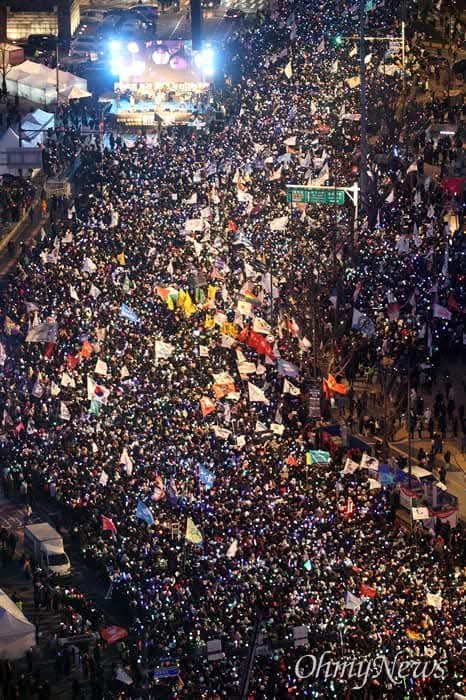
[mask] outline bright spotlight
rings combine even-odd
[[[207,62],[211,62],[212,64],[214,57],[214,52],[212,48],[211,47],[207,47],[202,50],[202,53],[204,57],[204,58]]]
[[[215,54],[214,50],[210,47],[205,47],[199,52],[194,56],[194,62],[197,67],[207,76],[213,76],[215,72]]]
[[[121,42],[117,40],[112,40],[109,45],[110,51],[112,54],[116,54],[120,52],[121,50]]]
[[[128,51],[133,54],[137,54],[139,51],[139,47],[137,43],[133,41],[128,44]]]
[[[137,76],[139,76],[143,74],[145,69],[145,62],[141,60],[135,60],[131,65],[131,74]]]
[[[123,68],[124,63],[122,58],[120,57],[113,57],[110,63],[110,67],[112,74],[116,75],[120,74]]]

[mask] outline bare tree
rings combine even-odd
[[[6,77],[12,68],[9,61],[9,45],[4,41],[0,43],[0,68],[2,84],[1,91],[2,95],[6,96],[7,92],[7,88]]]

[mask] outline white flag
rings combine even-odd
[[[61,391],[59,386],[52,380],[51,385],[51,396],[58,396],[60,392]]]
[[[70,420],[71,416],[67,406],[64,402],[60,402],[60,418],[67,421]]]
[[[227,372],[223,371],[219,373],[212,373],[214,380],[215,384],[223,385],[227,385],[234,384],[234,380],[232,376]]]
[[[85,257],[83,262],[82,271],[90,273],[92,273],[96,272],[97,268],[97,267],[93,261],[89,258]]]
[[[97,358],[96,365],[94,371],[95,373],[103,376],[107,376],[108,368],[107,363],[102,360],[98,359]]]
[[[56,321],[52,319],[51,320],[31,326],[26,337],[26,342],[52,343],[56,343],[58,329]]]
[[[350,592],[348,590],[345,596],[345,602],[344,606],[346,609],[358,611],[361,605],[361,599],[356,596]]]
[[[285,230],[288,223],[288,216],[282,216],[284,217],[279,217],[274,219],[269,222],[270,228],[273,231],[281,231]]]
[[[255,317],[253,325],[253,331],[257,333],[268,335],[272,335],[272,329],[269,323],[268,323],[263,319],[259,317]]]
[[[133,462],[129,455],[126,448],[125,447],[122,451],[120,458],[119,463],[124,465],[125,470],[128,476],[131,476],[133,471]]]
[[[106,486],[109,478],[107,473],[104,471],[102,471],[102,472],[99,479],[99,484],[103,486]]]
[[[262,389],[258,387],[250,382],[248,382],[249,402],[258,402],[263,403],[267,405],[270,403],[266,397]]]
[[[214,425],[212,428],[216,437],[226,440],[231,435],[231,431],[227,429]]]
[[[427,605],[428,605],[435,608],[439,610],[441,610],[442,606],[442,602],[443,598],[440,594],[435,594],[427,593],[426,597],[427,599]]]
[[[76,388],[76,384],[74,378],[67,374],[67,372],[64,372],[61,379],[61,385],[65,387],[67,387]]]
[[[358,470],[360,466],[358,463],[352,460],[348,457],[345,462],[343,473],[346,474],[351,474]]]
[[[247,361],[237,362],[238,371],[241,377],[242,377],[246,375],[251,374],[256,372],[256,367],[255,363]]]
[[[238,300],[236,310],[237,308],[238,313],[242,315],[247,316],[251,315],[252,309],[252,304],[249,302],[242,300]]]
[[[194,232],[198,231],[202,231],[204,227],[204,222],[202,218],[198,219],[189,219],[185,221],[185,230],[188,231]]]
[[[283,393],[287,393],[293,396],[299,396],[301,392],[301,390],[293,384],[285,377],[284,379],[283,388]]]
[[[79,302],[79,297],[76,290],[74,286],[70,285],[69,289],[71,298],[74,300]]]
[[[91,284],[90,292],[89,293],[92,298],[97,299],[98,297],[101,293],[101,291],[98,287],[93,284]]]
[[[363,453],[360,464],[360,468],[365,469],[372,471],[378,472],[379,466],[379,461],[374,457],[372,457],[366,453]]]
[[[197,204],[197,194],[195,191],[188,200],[186,200],[185,204],[192,205]]]
[[[228,548],[226,554],[227,558],[231,559],[235,557],[237,552],[238,546],[238,542],[235,538],[231,543]]]
[[[285,76],[290,80],[293,74],[292,65],[291,59],[286,66],[284,70]]]
[[[176,348],[172,345],[163,341],[155,340],[155,354],[156,360],[161,359],[166,359],[170,357],[173,353]]]

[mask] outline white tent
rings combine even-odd
[[[10,94],[26,98],[33,102],[44,105],[56,102],[57,92],[57,71],[32,61],[25,61],[10,70],[6,77],[7,89]],[[82,91],[87,91],[87,81],[84,79],[67,72],[58,70],[58,85],[60,97],[66,97],[73,87],[79,87]]]
[[[35,626],[29,622],[17,606],[8,596],[4,591],[0,589],[0,659],[5,660],[14,660],[22,658],[36,643],[35,638]]]
[[[22,131],[22,136],[25,136],[31,144],[36,145],[43,143],[47,137],[47,129],[54,129],[54,115],[41,109],[37,109],[25,116],[21,123]]]

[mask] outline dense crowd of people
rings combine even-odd
[[[407,533],[394,527],[394,500],[372,471],[346,463],[346,450],[312,456],[320,448],[318,422],[307,414],[315,356],[327,351],[339,373],[326,393],[342,393],[362,368],[389,368],[390,381],[400,383],[410,372],[413,412],[422,414],[416,393],[442,347],[463,351],[465,294],[461,196],[443,190],[434,170],[426,173],[427,147],[450,154],[459,145],[420,135],[418,125],[430,117],[430,106],[406,105],[407,129],[399,128],[399,58],[378,45],[367,49],[370,146],[368,188],[362,219],[353,223],[353,207],[289,204],[286,183],[352,186],[358,174],[358,56],[354,42],[334,39],[354,34],[358,15],[338,3],[282,1],[260,25],[233,36],[228,47],[234,66],[231,104],[236,105],[222,129],[171,127],[159,132],[156,142],[115,140],[103,150],[98,141],[80,148],[80,193],[60,220],[52,219],[11,280],[3,301],[1,407],[3,411],[2,460],[26,490],[43,489],[62,505],[86,562],[105,577],[135,645],[126,670],[131,680],[155,698],[164,682],[153,671],[168,661],[180,671],[171,685],[173,697],[235,697],[240,685],[242,660],[258,615],[276,652],[257,658],[251,678],[251,698],[346,696],[353,683],[347,678],[297,678],[292,627],[306,625],[313,654],[330,651],[333,658],[382,655],[443,665],[443,675],[407,678],[398,686],[387,675],[367,680],[372,697],[451,697],[464,692],[464,539],[461,525]],[[447,388],[435,405],[435,420],[446,413],[459,434],[465,433],[464,411]],[[372,30],[392,29],[397,3],[386,2],[369,14]],[[205,657],[204,643],[221,638],[226,658],[214,662]],[[416,73],[418,53],[413,43],[408,68]]]

